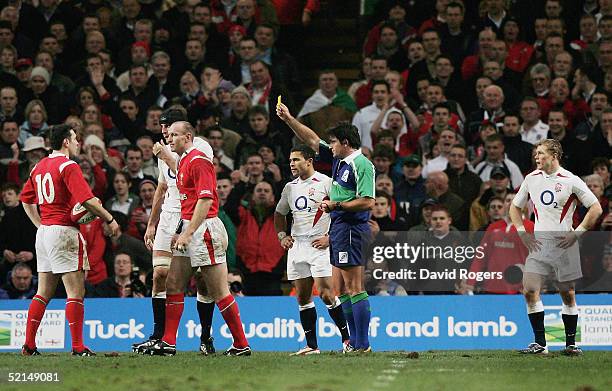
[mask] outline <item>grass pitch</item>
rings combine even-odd
[[[256,352],[250,357],[225,357],[219,354],[205,358],[194,352],[179,353],[176,357],[148,357],[123,352],[117,357],[105,357],[104,352],[95,357],[72,357],[65,353],[50,353],[35,357],[22,357],[13,353],[0,354],[0,387],[3,391],[36,389],[45,390],[144,390],[151,391],[174,390],[347,390],[351,391],[366,390],[539,390],[612,390],[612,352],[588,351],[581,357],[565,357],[553,352],[548,356],[522,356],[512,351],[432,351],[415,354],[400,352],[373,353],[366,355],[346,355],[327,353],[317,356],[289,357],[287,353]],[[60,383],[7,383],[7,372],[59,372]]]

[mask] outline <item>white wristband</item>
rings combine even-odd
[[[580,237],[583,233],[587,231],[587,230],[584,226],[580,225],[575,229],[575,231],[574,232],[577,237]]]

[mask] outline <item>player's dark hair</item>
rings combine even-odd
[[[65,139],[70,139],[72,127],[68,125],[62,124],[60,125],[54,125],[48,130],[50,145],[53,150],[61,150],[62,146]]]
[[[316,155],[314,150],[313,150],[309,147],[303,144],[299,144],[297,145],[291,149],[291,152],[297,152],[301,154],[304,158],[305,160],[314,159]]]
[[[347,142],[350,147],[354,149],[358,149],[361,148],[361,141],[358,129],[353,125],[347,122],[343,122],[328,130],[328,134],[336,138],[340,143]]]

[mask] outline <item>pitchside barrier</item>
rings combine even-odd
[[[475,295],[471,296],[449,295],[425,295],[397,297],[370,297],[372,316],[370,327],[371,343],[375,351],[412,350],[493,349],[515,349],[525,347],[533,339],[523,297],[519,295]],[[152,328],[151,299],[86,299],[84,333],[85,344],[95,351],[130,351],[132,343],[148,338]],[[295,351],[305,345],[295,297],[243,297],[237,299],[249,342],[254,351]],[[580,315],[576,340],[586,350],[612,350],[612,294],[583,294],[577,296]],[[0,305],[0,351],[17,351],[23,343],[29,300],[1,300]],[[69,350],[70,338],[65,316],[64,300],[57,299],[50,302],[40,328],[37,344],[41,351]],[[195,298],[187,298],[178,334],[177,349],[182,350],[198,350],[200,330]],[[546,337],[553,350],[564,346],[564,334],[561,313],[561,301],[558,295],[544,295]],[[316,298],[316,305],[319,318],[317,332],[320,348],[324,350],[337,350],[341,349],[340,338],[322,302]],[[217,349],[225,349],[231,344],[231,337],[219,312],[215,310],[213,332]]]

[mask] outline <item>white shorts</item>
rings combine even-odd
[[[566,282],[576,280],[582,278],[581,264],[578,241],[572,247],[565,249],[557,247],[559,240],[538,238],[542,246],[540,250],[529,254],[525,263],[525,272],[533,273],[545,276],[554,275],[557,282]]]
[[[186,251],[175,251],[173,255],[185,257],[190,257],[192,267],[209,266],[226,262],[226,252],[228,245],[228,237],[223,222],[217,217],[213,218],[207,218],[193,234],[191,243],[187,247]],[[189,225],[189,220],[184,220],[183,227],[183,232]]]
[[[37,230],[35,247],[37,256],[37,268],[38,272],[51,272],[54,274],[59,274],[81,270],[90,270],[86,248],[86,243],[82,235],[76,227],[56,225],[41,225]]]
[[[291,249],[288,250],[287,273],[288,280],[296,280],[311,277],[332,277],[332,267],[330,260],[329,248],[325,249],[317,249],[312,246],[311,242],[317,238],[296,238]]]
[[[181,218],[181,212],[175,212],[161,211],[160,218],[156,231],[153,248],[154,251],[164,251],[175,255],[179,255],[175,250],[173,251],[171,247],[173,236],[175,235],[178,224]],[[164,262],[160,263],[155,258],[153,262],[153,267],[160,266],[169,266],[169,263]]]

